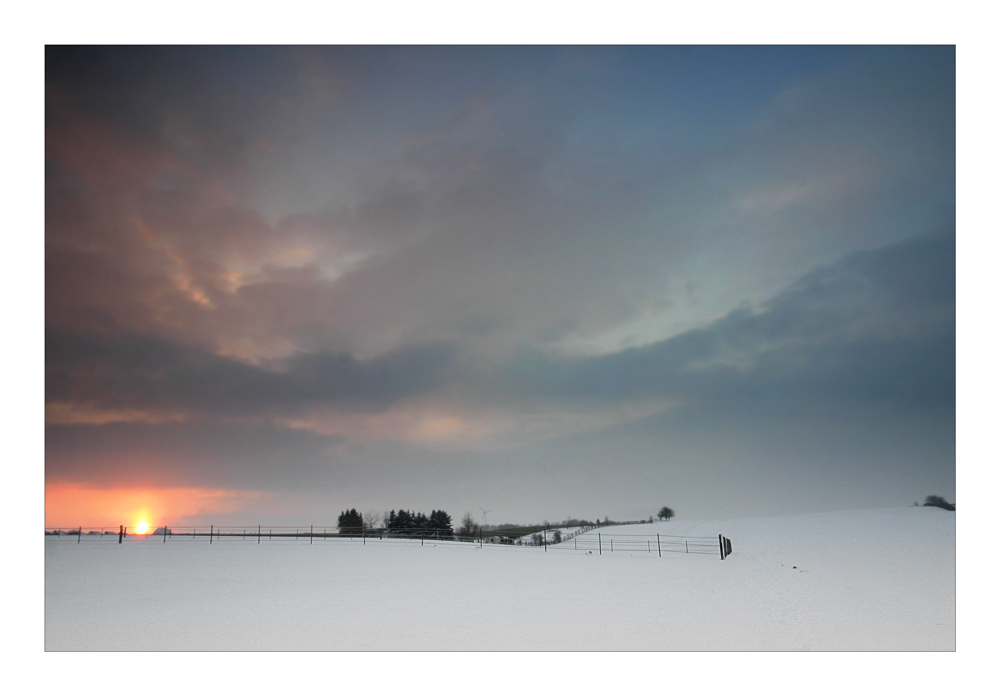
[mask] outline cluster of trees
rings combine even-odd
[[[656,515],[662,520],[669,521],[674,515],[674,511],[670,508],[664,505]]]
[[[346,533],[360,533],[366,526],[362,514],[352,507],[351,509],[340,513],[337,523],[338,530],[341,534]]]
[[[445,539],[454,538],[451,515],[442,510],[432,510],[430,515],[420,512],[415,513],[409,510],[390,511],[382,514],[373,511],[363,514],[353,508],[340,513],[337,523],[340,534],[358,534],[365,530],[377,529],[380,522],[383,529],[398,534],[407,534]]]
[[[408,510],[399,511],[391,510],[385,524],[388,530],[397,533],[432,537],[442,539],[454,539],[451,516],[443,510],[432,510],[429,516],[421,512],[414,513]]]

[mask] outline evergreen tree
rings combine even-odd
[[[354,507],[349,510],[341,513],[338,518],[338,530],[340,534],[358,534],[362,532],[364,526],[363,517]]]
[[[452,524],[451,516],[443,510],[432,510],[429,520],[430,528],[437,538],[446,539],[454,539],[454,534]]]

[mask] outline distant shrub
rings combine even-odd
[[[924,504],[924,506],[932,506],[941,508],[950,511],[955,511],[956,509],[955,505],[947,502],[942,496],[931,495],[926,497]]]

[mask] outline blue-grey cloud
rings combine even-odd
[[[737,399],[751,401],[787,398],[817,401],[844,399],[953,403],[955,386],[955,238],[951,231],[919,237],[875,250],[853,253],[838,263],[813,270],[757,309],[743,307],[702,328],[644,347],[598,357],[570,358],[537,352],[524,354],[502,372],[502,380],[514,392],[538,397],[575,400],[674,397],[688,403],[703,404]]]

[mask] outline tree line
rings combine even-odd
[[[432,510],[429,515],[422,512],[415,512],[405,509],[393,510],[382,516],[382,529],[392,534],[431,537],[441,539],[454,539],[451,516],[444,510]],[[340,534],[357,534],[367,530],[375,529],[376,518],[371,515],[362,515],[354,507],[339,514],[337,525]]]

